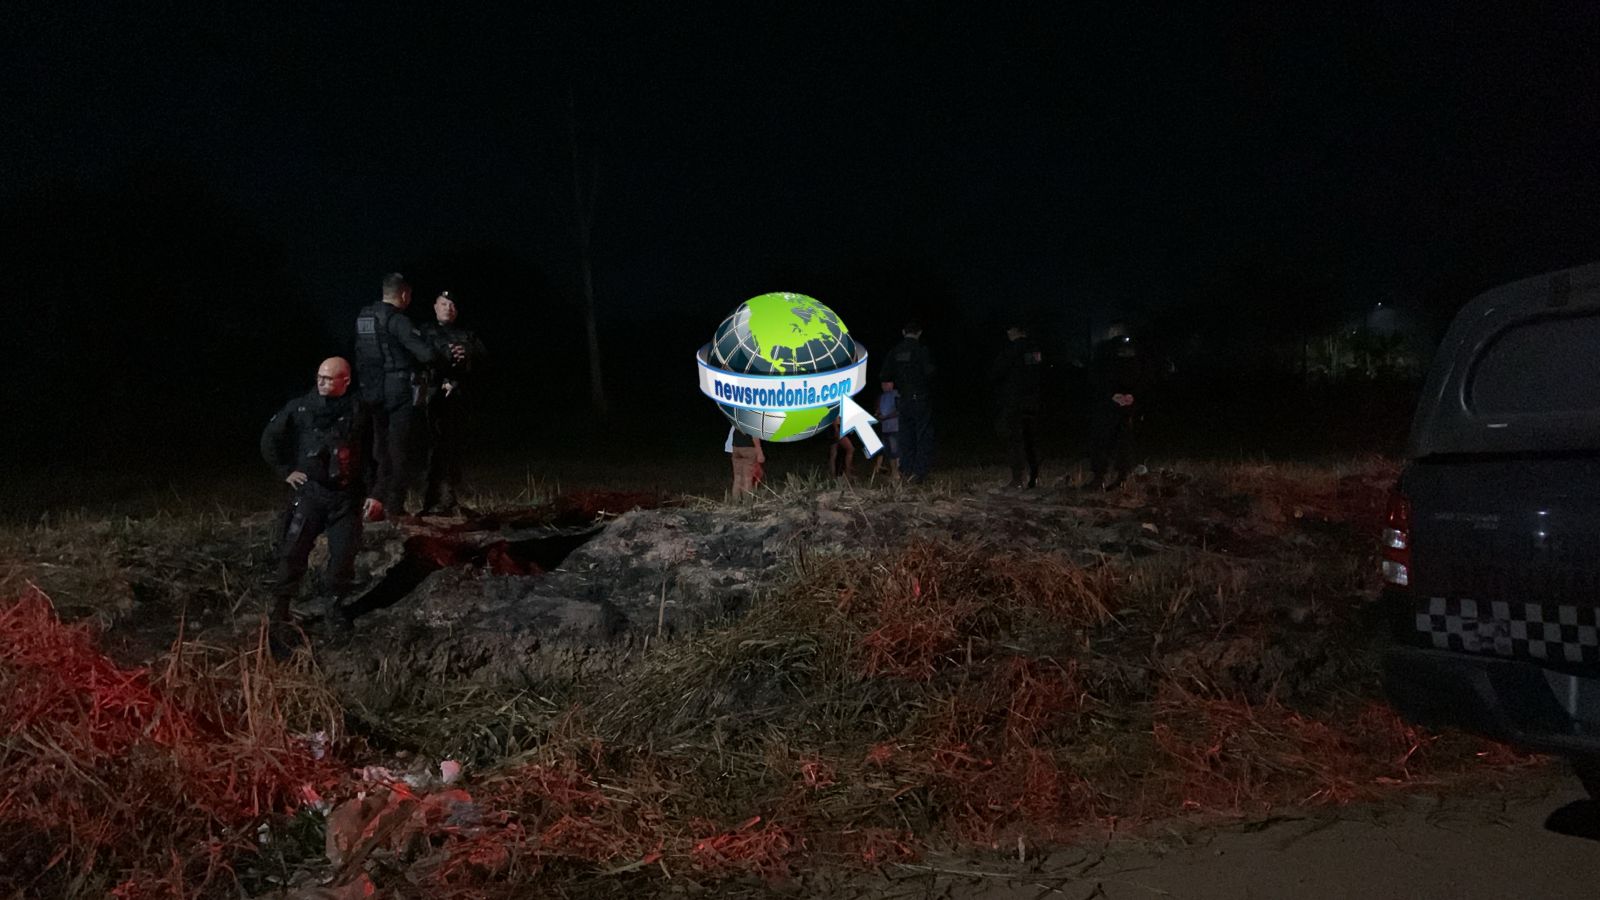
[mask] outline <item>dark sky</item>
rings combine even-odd
[[[1129,309],[1311,306],[1325,314],[1385,301],[1447,310],[1497,281],[1591,260],[1597,255],[1600,19],[1586,4],[1476,18],[1448,4],[994,4],[923,2],[620,5],[520,2],[499,12],[453,4],[7,3],[0,12],[0,203],[47,219],[60,196],[90,194],[86,209],[121,206],[132,176],[153,218],[201,219],[161,198],[169,178],[259,241],[286,297],[332,335],[376,292],[376,275],[396,267],[461,277],[447,262],[492,257],[510,274],[525,266],[528,309],[570,307],[575,281],[567,96],[572,96],[580,145],[598,174],[594,248],[599,301],[607,323],[685,316],[709,329],[740,299],[775,288],[811,291],[890,281],[905,271],[990,314],[1103,317]],[[121,301],[150,312],[166,302],[158,285],[117,284]],[[46,239],[34,234],[24,265],[64,267]],[[840,307],[845,317],[891,321],[900,311]],[[62,287],[62,306],[91,302]]]
[[[643,4],[631,11],[591,4],[519,4],[508,14],[455,10],[454,5],[216,4],[7,4],[5,114],[0,160],[8,194],[61,178],[93,181],[141,159],[181,163],[280,236],[315,300],[331,305],[370,295],[371,274],[457,241],[513,245],[558,281],[571,278],[570,191],[563,98],[572,89],[584,145],[599,163],[596,253],[606,307],[720,309],[764,288],[772,272],[835,266],[852,257],[889,252],[939,262],[965,293],[1071,301],[1074,292],[1180,294],[1190,273],[1225,261],[1315,267],[1345,293],[1406,292],[1489,265],[1519,273],[1594,252],[1597,15],[1523,13],[1482,21],[1422,4],[1330,5],[1052,4],[1044,15],[966,4],[884,2],[863,4]]]

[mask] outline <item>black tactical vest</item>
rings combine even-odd
[[[407,356],[393,335],[390,324],[393,316],[400,313],[391,305],[380,301],[363,308],[356,319],[355,365],[358,383],[362,397],[370,402],[376,402],[382,395],[385,373],[408,371]]]
[[[305,472],[310,480],[332,490],[345,490],[360,482],[364,461],[360,444],[354,440],[356,419],[361,410],[352,398],[330,401],[311,395],[294,412],[296,447],[295,468]]]
[[[389,323],[398,313],[394,306],[379,301],[363,308],[355,320],[355,372],[365,380],[381,380],[385,372],[407,372],[405,350],[396,345],[394,331],[390,330]]]

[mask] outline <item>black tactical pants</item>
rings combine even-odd
[[[413,427],[416,416],[410,373],[394,372],[385,375],[381,400],[373,404],[373,451],[377,461],[377,479],[382,494],[376,497],[384,504],[387,515],[393,517],[405,514],[405,501],[414,476],[414,469],[411,464],[412,455]]]
[[[931,403],[928,399],[903,397],[900,402],[900,466],[903,476],[920,480],[925,480],[932,466],[934,450],[934,434]]]
[[[1003,410],[998,423],[998,430],[1006,444],[1012,484],[1023,484],[1026,471],[1026,484],[1031,487],[1036,484],[1040,466],[1037,450],[1037,418],[1035,414],[1012,410]]]
[[[1127,409],[1108,401],[1097,407],[1091,417],[1090,430],[1090,452],[1091,466],[1095,483],[1102,483],[1110,467],[1114,465],[1116,474],[1114,483],[1119,484],[1126,480],[1131,471],[1133,454],[1132,448],[1133,414]]]
[[[424,509],[437,510],[449,509],[457,504],[456,493],[462,481],[462,455],[465,448],[470,421],[469,412],[464,400],[445,396],[441,393],[430,402],[427,413],[429,419],[431,443],[424,504]]]
[[[323,579],[323,589],[334,600],[348,594],[353,587],[356,554],[360,543],[364,497],[361,491],[334,491],[312,481],[296,490],[283,518],[277,549],[276,569],[271,587],[275,602],[274,616],[280,620],[288,620],[290,606],[308,566],[309,556],[319,535],[327,535],[329,557]]]

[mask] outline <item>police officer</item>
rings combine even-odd
[[[436,359],[429,382],[428,416],[431,443],[423,514],[450,514],[457,510],[457,491],[461,483],[461,459],[470,422],[473,386],[488,358],[487,351],[475,332],[458,324],[458,307],[450,291],[442,291],[433,304],[435,321],[423,326],[422,335],[435,350]]]
[[[1013,325],[1007,328],[1008,345],[997,357],[991,369],[991,378],[997,392],[997,430],[1007,446],[1011,475],[1006,488],[1035,488],[1039,473],[1039,462],[1036,445],[1037,418],[1040,410],[1040,391],[1042,356],[1037,344],[1029,338],[1022,327]],[[1025,466],[1028,479],[1022,481]]]
[[[1090,433],[1092,480],[1081,487],[1087,489],[1115,490],[1124,483],[1132,467],[1132,432],[1144,398],[1145,374],[1139,348],[1120,322],[1108,328],[1108,336],[1096,346],[1092,360]],[[1115,465],[1115,479],[1109,483],[1104,479]]]
[[[411,288],[404,276],[393,272],[382,279],[382,300],[363,308],[356,319],[356,371],[362,400],[373,409],[374,449],[378,464],[378,479],[388,494],[382,497],[388,515],[404,516],[406,496],[412,480],[409,449],[416,407],[425,399],[420,382],[426,367],[436,361],[437,354],[404,313],[411,303]]]
[[[351,368],[345,358],[327,358],[317,369],[315,390],[291,401],[270,419],[259,440],[262,456],[294,491],[278,536],[272,591],[275,602],[272,618],[280,622],[291,622],[290,605],[305,572],[309,555],[319,534],[327,534],[329,554],[323,585],[327,592],[325,619],[336,631],[346,631],[350,623],[340,603],[351,590],[363,516],[375,519],[383,514],[381,482],[373,482],[377,469],[372,453],[373,432],[370,407],[350,394]]]
[[[903,340],[891,349],[879,372],[879,382],[892,382],[899,395],[900,423],[899,433],[901,468],[907,484],[925,482],[931,467],[934,445],[931,386],[936,371],[930,352],[921,342],[922,326],[913,320],[902,329]]]

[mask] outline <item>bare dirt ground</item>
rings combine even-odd
[[[508,483],[478,499],[479,515],[375,529],[363,541],[356,640],[325,642],[312,610],[291,660],[274,661],[259,623],[274,515],[216,500],[118,518],[87,512],[0,531],[0,597],[49,596],[0,615],[0,687],[8,690],[0,828],[20,849],[0,852],[0,886],[21,896],[292,896],[297,898],[526,896],[1183,897],[1591,896],[1600,856],[1586,837],[1596,818],[1555,764],[1455,733],[1429,734],[1403,724],[1378,701],[1373,652],[1381,645],[1372,539],[1393,466],[1368,460],[1334,466],[1171,464],[1108,496],[1053,483],[1038,492],[994,492],[992,472],[951,473],[924,490],[791,478],[747,502],[663,492],[621,476],[590,487]],[[461,762],[464,778],[440,784],[439,762]]]
[[[958,856],[893,867],[865,891],[882,898],[944,897],[965,900],[1034,900],[1038,898],[1129,900],[1180,898],[1187,900],[1400,900],[1404,898],[1591,898],[1600,882],[1600,814],[1573,781],[1559,773],[1529,773],[1508,783],[1462,787],[1444,794],[1420,794],[1396,803],[1268,818],[1208,827],[1175,823],[1170,833],[1084,844],[1047,852],[1031,862],[991,858],[985,865]],[[1559,833],[1546,823],[1581,833]]]

